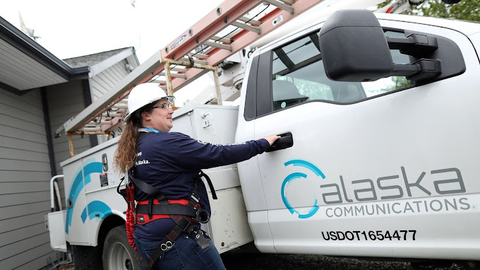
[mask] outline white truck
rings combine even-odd
[[[418,260],[423,259],[461,262],[476,270],[480,256],[480,231],[477,226],[480,219],[480,185],[477,179],[480,166],[480,105],[480,56],[480,24],[411,16],[376,14],[363,10],[344,10],[333,14],[328,19],[290,33],[248,55],[238,106],[202,105],[189,105],[174,111],[174,130],[183,132],[199,140],[221,144],[241,142],[273,134],[283,134],[275,149],[239,164],[206,170],[213,182],[219,199],[211,200],[213,213],[210,222],[204,226],[221,254],[253,241],[259,251],[268,253],[309,254]],[[122,176],[115,173],[111,164],[118,137],[62,162],[67,210],[51,212],[48,216],[52,247],[58,250],[72,248],[76,269],[139,269],[139,261],[127,241],[124,227],[126,203],[116,190]],[[131,87],[140,76],[134,73],[134,78],[121,87]]]

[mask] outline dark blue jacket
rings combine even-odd
[[[143,133],[137,144],[138,155],[134,171],[134,177],[147,183],[157,188],[169,199],[189,199],[194,186],[195,180],[200,170],[225,165],[241,162],[265,151],[270,146],[266,139],[253,140],[242,144],[226,145],[216,145],[198,141],[182,133],[174,132]],[[169,219],[159,219],[143,225],[136,225],[134,233],[135,237],[146,238],[153,240],[162,240],[173,228],[175,224]],[[205,186],[201,180],[198,186],[201,207],[210,213],[210,206]],[[150,196],[136,188],[134,198],[138,201],[148,200]]]

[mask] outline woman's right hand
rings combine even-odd
[[[282,137],[279,136],[277,135],[270,135],[272,136],[267,136],[263,138],[265,139],[269,142],[270,146],[278,139]]]

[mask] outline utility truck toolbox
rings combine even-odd
[[[227,251],[253,241],[253,237],[247,222],[247,216],[238,174],[237,165],[228,165],[205,170],[203,171],[210,177],[215,188],[218,199],[214,200],[210,197],[212,214],[209,222],[205,228],[210,235],[220,253]],[[189,105],[174,112],[174,126],[171,131],[184,133],[198,140],[215,144],[230,144],[235,142],[234,137],[237,123],[238,113],[238,107],[213,105],[193,106]]]
[[[68,243],[76,245],[96,245],[94,236],[88,234],[96,232],[106,218],[113,213],[124,216],[123,212],[125,204],[122,198],[115,192],[105,198],[105,190],[117,188],[120,177],[114,173],[111,162],[119,139],[114,139],[61,163],[65,176],[65,186],[72,188],[66,191],[69,195],[67,199],[66,228]],[[229,165],[203,171],[212,179],[219,200],[211,200],[213,212],[210,221],[204,229],[210,234],[220,252],[226,251],[252,241],[253,237],[248,226],[245,207],[243,201],[236,165]],[[234,142],[234,134],[239,108],[230,106],[205,106],[188,106],[177,110],[174,116],[174,127],[172,131],[181,132],[201,141],[219,144],[229,144]],[[60,217],[57,222],[64,222]],[[79,192],[85,188],[85,193]],[[97,230],[89,230],[94,227]],[[90,238],[92,242],[86,242]]]

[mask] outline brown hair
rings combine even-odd
[[[118,142],[117,148],[115,152],[114,163],[114,169],[122,174],[126,173],[129,169],[133,167],[136,161],[137,157],[137,142],[139,135],[138,129],[142,127],[142,121],[141,112],[151,112],[153,109],[153,107],[157,101],[151,103],[146,105],[133,113],[126,123],[122,132],[121,138]]]

